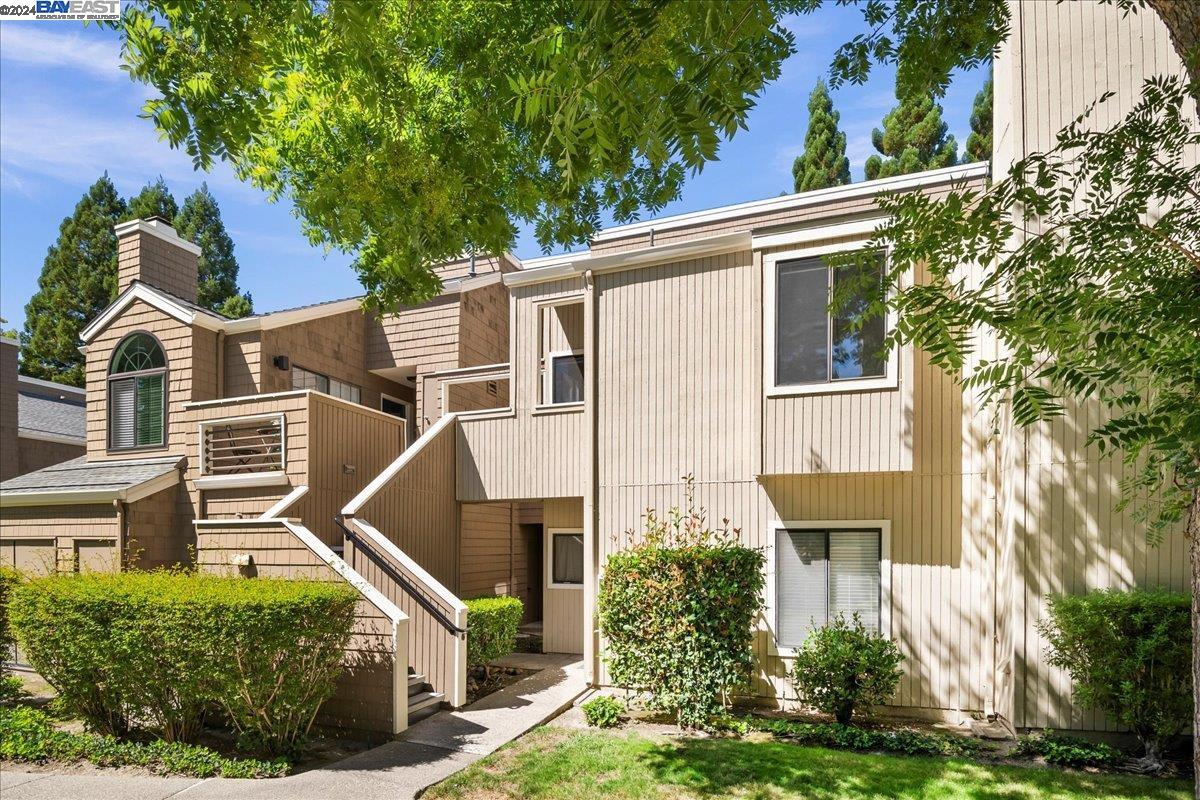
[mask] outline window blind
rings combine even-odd
[[[110,381],[109,415],[110,435],[110,448],[128,448],[136,446],[136,378]]]
[[[864,625],[873,630],[879,630],[881,617],[880,531],[876,530],[780,529],[775,533],[776,587],[775,593],[776,639],[781,646],[800,647],[813,628],[822,626],[841,613],[847,618],[858,612]]]

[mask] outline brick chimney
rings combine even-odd
[[[114,229],[118,239],[118,293],[123,292],[135,279],[195,304],[197,300],[199,246],[181,238],[165,219],[155,216],[144,219],[133,220],[116,225]]]

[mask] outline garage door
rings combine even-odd
[[[112,540],[75,540],[75,569],[79,572],[117,572],[116,542]]]

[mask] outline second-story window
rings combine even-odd
[[[888,366],[883,350],[886,325],[883,316],[872,317],[856,329],[854,322],[861,317],[866,305],[866,297],[852,297],[838,314],[831,315],[828,309],[830,300],[840,281],[849,280],[850,274],[843,269],[831,269],[821,256],[777,262],[774,266],[774,305],[775,331],[774,384],[778,387],[841,383],[886,377]],[[882,260],[879,268],[882,279]]]
[[[582,403],[584,399],[583,302],[574,301],[553,303],[542,306],[539,311],[540,338],[541,405],[565,405]]]
[[[311,371],[299,366],[292,366],[292,377],[293,389],[311,389],[355,403],[361,403],[361,390],[359,386],[346,382],[330,378],[325,375]]]
[[[166,396],[166,382],[167,364],[163,348],[155,337],[147,333],[134,333],[123,339],[114,352],[108,374],[108,420],[110,449],[119,450],[160,447],[165,443]]]

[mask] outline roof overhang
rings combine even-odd
[[[233,320],[221,320],[219,329],[228,334],[233,334],[278,328],[329,316],[360,310],[362,306],[362,298],[354,297],[334,302]]]
[[[110,487],[93,489],[51,489],[35,491],[20,491],[0,492],[0,508],[57,505],[74,505],[104,503],[117,501],[131,503],[145,498],[178,484],[180,479],[179,467],[140,483],[119,488]]]
[[[83,329],[79,338],[86,344],[136,301],[142,301],[169,316],[187,325],[197,325],[212,330],[220,330],[226,321],[216,316],[201,312],[178,303],[169,297],[157,291],[152,287],[140,282],[135,282],[128,287],[104,312]]]
[[[18,436],[25,439],[55,443],[74,445],[82,447],[86,446],[86,437],[74,436],[63,434],[26,428],[18,428]]]

